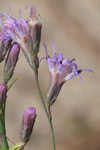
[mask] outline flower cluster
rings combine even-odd
[[[52,117],[50,109],[52,104],[55,102],[64,83],[69,80],[77,76],[84,71],[88,71],[90,72],[93,70],[87,69],[79,69],[77,64],[73,61],[75,61],[74,57],[73,59],[64,58],[62,52],[57,53],[54,47],[53,46],[54,54],[53,56],[49,56],[46,44],[44,42],[44,47],[46,55],[45,59],[48,65],[50,77],[50,84],[47,93],[46,93],[48,101],[44,101],[44,95],[43,97],[39,82],[38,77],[39,59],[38,56],[41,39],[41,35],[42,23],[41,23],[39,14],[37,14],[34,8],[30,7],[29,9],[30,11],[28,19],[25,19],[21,17],[19,20],[15,17],[14,16],[10,16],[4,13],[0,15],[0,63],[5,60],[3,71],[3,78],[4,82],[0,85],[0,137],[1,135],[5,141],[0,143],[0,147],[4,146],[5,147],[1,149],[6,149],[8,150],[9,148],[6,137],[5,120],[5,106],[7,95],[8,89],[13,85],[8,86],[8,81],[12,78],[16,65],[18,61],[20,50],[23,52],[26,59],[29,64],[29,65],[35,73],[35,77],[38,91],[39,94],[46,114],[48,118],[49,123],[52,135],[53,149],[55,150],[55,145],[53,129],[52,121]],[[26,109],[24,113],[23,118],[21,132],[21,140],[24,144],[20,144],[16,145],[12,148],[10,149],[23,149],[25,144],[29,141],[33,128],[36,118],[36,108],[31,106]],[[3,132],[1,131],[4,130]]]
[[[1,29],[0,37],[2,40],[2,41],[11,39],[12,41],[17,43],[17,45],[18,43],[21,49],[22,47],[22,50],[29,64],[30,64],[32,68],[34,64],[34,60],[36,63],[36,59],[38,59],[37,55],[39,51],[39,47],[41,38],[41,28],[42,26],[39,15],[36,13],[35,9],[30,7],[30,11],[28,19],[20,18],[20,20],[17,19],[13,16],[9,16],[6,14],[5,13],[1,14],[2,21],[0,25]],[[36,64],[36,66],[37,68],[39,64]],[[38,63],[38,60],[37,61]]]
[[[4,13],[0,15],[0,59],[0,63],[3,61],[5,61],[3,71],[3,77],[4,83],[0,84],[0,128],[2,127],[2,130],[5,126],[5,122],[2,120],[6,119],[4,118],[7,94],[9,88],[8,83],[9,81],[12,77],[19,57],[20,49],[22,50],[30,66],[34,69],[38,69],[39,65],[38,56],[39,48],[41,37],[41,29],[42,25],[40,21],[39,16],[35,11],[35,9],[30,7],[30,11],[28,19],[26,20],[22,18],[19,20],[13,16],[8,16],[8,15]],[[19,145],[15,145],[13,149],[17,148],[17,146],[21,148],[28,142],[32,133],[32,132],[36,117],[36,108],[31,106],[26,109],[24,113],[23,118],[21,132],[21,139],[23,143],[23,144]],[[3,132],[4,139],[6,136]],[[1,138],[1,134],[2,134],[0,129],[0,136]],[[2,145],[2,143],[0,143],[0,148]],[[8,144],[6,144],[8,150]],[[10,86],[12,86],[12,82]]]

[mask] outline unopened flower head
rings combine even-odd
[[[41,36],[41,29],[42,25],[40,20],[40,16],[34,11],[34,8],[29,7],[30,11],[28,19],[25,19],[21,17],[20,20],[19,20],[13,16],[8,16],[7,14],[3,13],[1,16],[2,20],[1,21],[1,33],[0,35],[1,39],[6,39],[10,38],[15,42],[19,44],[22,49],[23,53],[24,53],[25,57],[30,65],[32,65],[34,62],[34,58],[36,55],[36,58],[39,51],[39,48]]]
[[[21,132],[21,137],[24,143],[25,141],[25,143],[28,142],[32,133],[33,127],[35,122],[36,116],[36,111],[35,107],[28,107],[25,111],[23,117],[22,127]]]
[[[11,78],[15,69],[16,63],[17,63],[20,50],[20,48],[18,44],[17,43],[13,43],[10,49],[7,57],[5,62],[4,71],[4,80],[6,84]]]
[[[39,51],[39,49],[41,37],[41,32],[42,24],[41,23],[39,14],[37,14],[35,8],[30,8],[30,14],[28,22],[30,29],[30,35],[32,39],[33,51],[34,49],[35,56]]]
[[[50,85],[49,89],[47,93],[47,96],[50,104],[52,105],[55,101],[60,91],[62,86],[66,81],[71,79],[76,76],[77,76],[84,71],[92,71],[89,69],[78,69],[78,67],[76,63],[74,63],[75,59],[71,59],[71,60],[67,58],[64,58],[62,54],[62,52],[60,52],[56,53],[55,49],[53,47],[54,51],[54,56],[52,57],[49,56],[48,53],[46,44],[44,42],[44,46],[46,54],[46,59],[47,61],[50,74]]]
[[[3,39],[2,41],[1,39],[0,48],[0,61],[1,63],[4,59],[11,45],[11,41],[13,40],[10,39]]]
[[[1,83],[3,84],[0,84],[0,109],[4,103],[5,103],[7,94],[7,85],[5,83]]]

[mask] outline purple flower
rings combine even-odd
[[[35,9],[30,7],[30,11],[28,19],[20,18],[20,20],[17,19],[13,16],[9,16],[6,14],[5,13],[1,14],[1,22],[2,20],[1,27],[1,31],[0,38],[3,39],[7,39],[11,38],[14,42],[18,43],[22,49],[23,53],[24,53],[25,57],[30,65],[32,65],[34,61],[34,57],[37,56],[38,51],[39,53],[39,48],[41,36],[41,29],[42,25],[40,21],[40,17],[35,11]]]
[[[4,80],[6,84],[11,78],[15,69],[16,63],[17,63],[20,50],[20,48],[18,44],[16,43],[14,43],[12,44],[7,57],[5,62],[4,69]]]
[[[4,103],[5,103],[7,94],[7,86],[4,82],[3,84],[0,84],[0,109]]]
[[[44,42],[44,46],[46,54],[46,59],[47,61],[50,74],[50,86],[48,91],[47,94],[48,99],[50,104],[52,105],[55,101],[60,91],[62,86],[66,81],[71,79],[76,76],[77,76],[84,71],[92,71],[89,69],[78,69],[78,67],[76,63],[74,63],[75,59],[74,58],[70,60],[71,59],[65,58],[63,57],[62,52],[55,53],[57,52],[54,49],[54,56],[52,57],[49,56],[48,53],[46,44]]]
[[[29,141],[32,131],[35,121],[36,117],[36,111],[35,107],[28,107],[25,111],[24,113],[22,125],[21,136],[22,139],[25,143]]]

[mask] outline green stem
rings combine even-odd
[[[15,84],[18,79],[19,78],[15,78],[10,84],[8,87],[8,90],[12,88],[11,87]]]
[[[4,104],[4,108],[3,106],[0,116],[0,133],[1,139],[2,141],[0,147],[2,148],[0,150],[8,150],[9,148],[7,139],[6,134],[5,121],[5,105],[7,104]]]
[[[38,72],[35,72],[35,79],[38,91],[42,104],[45,111],[45,113],[47,117],[49,124],[51,133],[52,143],[52,150],[56,150],[55,139],[54,130],[52,122],[51,117],[48,112],[47,106],[46,106],[43,95],[42,94],[39,82],[38,77]]]

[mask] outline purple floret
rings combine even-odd
[[[64,58],[62,52],[55,53],[57,52],[54,50],[54,55],[53,57],[50,57],[48,53],[46,44],[44,42],[44,47],[46,54],[46,58],[48,65],[49,71],[52,77],[57,75],[57,79],[59,75],[59,77],[58,82],[60,83],[68,80],[78,75],[84,71],[89,71],[89,72],[93,71],[89,69],[78,69],[78,66],[75,62],[74,64],[75,58],[71,59],[71,60],[67,58]],[[54,49],[54,47],[52,48]]]

